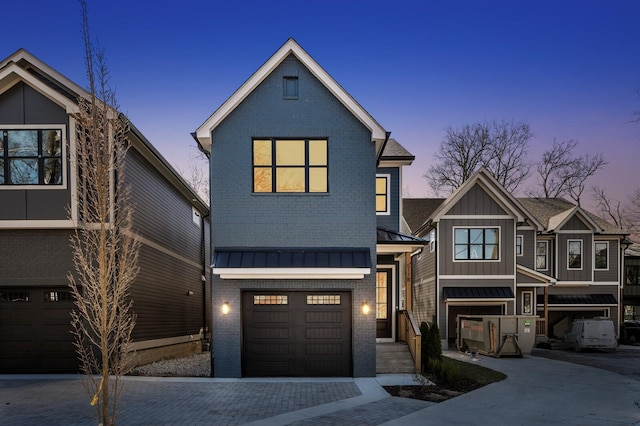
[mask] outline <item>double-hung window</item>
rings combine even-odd
[[[31,129],[11,129],[0,129],[0,185],[62,185],[62,169],[63,165],[62,156],[62,129],[45,128]]]
[[[375,187],[376,191],[376,213],[379,215],[390,214],[389,201],[389,185],[390,175],[376,175],[376,183]]]
[[[548,269],[547,263],[548,243],[547,241],[538,241],[536,244],[536,269],[544,271]]]
[[[607,241],[603,242],[595,242],[594,247],[595,256],[595,260],[594,265],[596,270],[608,270],[608,255],[609,245]]]
[[[523,236],[521,235],[517,235],[516,238],[516,245],[515,247],[517,256],[522,256],[523,254]]]
[[[257,193],[328,193],[328,144],[327,139],[277,139],[253,139],[253,191]]]
[[[499,228],[488,227],[484,228],[454,228],[454,260],[499,260]]]
[[[577,270],[582,269],[582,248],[583,240],[568,240],[568,244],[567,248],[568,254],[568,263],[567,267],[571,270]]]

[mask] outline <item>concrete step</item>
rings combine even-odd
[[[378,343],[376,346],[376,374],[415,374],[415,365],[412,357],[407,345],[403,343]]]

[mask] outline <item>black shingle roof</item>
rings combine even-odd
[[[429,243],[426,240],[409,235],[404,234],[400,232],[378,227],[377,230],[377,243],[380,244],[400,243],[413,244],[425,244]]]

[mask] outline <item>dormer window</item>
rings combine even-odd
[[[0,153],[0,185],[62,185],[62,156],[63,138],[61,129],[41,128],[26,128],[8,129],[0,129],[1,134]]]

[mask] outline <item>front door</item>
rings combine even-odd
[[[376,338],[392,338],[392,332],[392,269],[378,269],[376,273],[376,313],[377,327]]]

